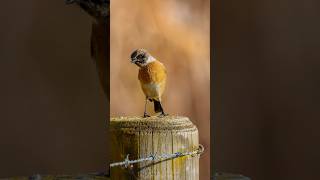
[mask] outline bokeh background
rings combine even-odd
[[[164,63],[167,69],[168,75],[167,87],[163,97],[163,106],[167,113],[174,115],[181,115],[188,116],[198,127],[200,134],[200,143],[206,147],[206,153],[201,157],[200,164],[200,179],[209,179],[210,165],[210,65],[210,0],[173,0],[169,1],[151,0],[119,0],[111,2],[111,37],[110,41],[111,45],[110,76],[110,112],[111,116],[133,115],[143,115],[144,101],[145,97],[142,91],[137,77],[138,69],[135,65],[131,64],[129,58],[132,51],[138,48],[145,48],[157,59]],[[151,111],[153,106],[150,102],[148,109]]]

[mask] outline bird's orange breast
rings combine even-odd
[[[157,61],[153,61],[145,66],[141,67],[139,71],[138,77],[140,81],[143,90],[146,96],[157,99],[161,98],[161,96],[165,88],[165,86],[167,75],[166,69],[164,65],[161,62]]]
[[[149,83],[160,83],[166,80],[167,75],[166,70],[166,69],[162,63],[158,61],[153,61],[145,66],[141,67],[139,71],[138,77],[141,82],[144,83],[148,84]]]

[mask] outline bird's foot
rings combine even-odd
[[[159,115],[157,116],[161,118],[169,115],[169,114],[163,112]]]
[[[143,118],[149,117],[151,116],[146,113],[144,113]]]

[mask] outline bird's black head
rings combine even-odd
[[[134,51],[131,55],[131,63],[133,63],[139,66],[140,67],[146,65],[149,57],[150,56],[148,52],[144,49],[138,49]]]

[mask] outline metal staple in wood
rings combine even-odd
[[[128,153],[124,161],[120,162],[111,163],[110,166],[110,167],[123,166],[126,168],[133,164],[142,162],[147,161],[154,161],[163,160],[172,159],[184,156],[196,156],[196,155],[200,156],[204,151],[204,146],[200,144],[199,143],[199,147],[195,151],[187,152],[181,153],[183,152],[178,152],[170,154],[163,154],[159,155],[155,154],[151,154],[151,155],[147,157],[134,160],[129,160],[129,155]]]

